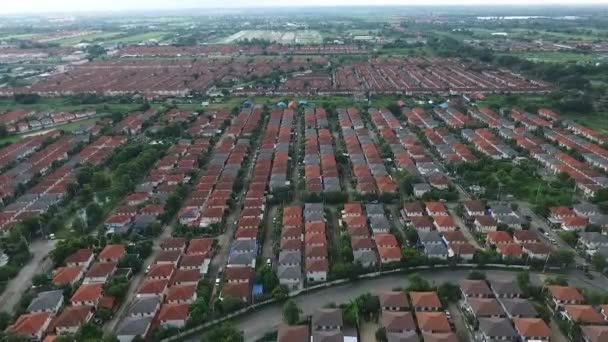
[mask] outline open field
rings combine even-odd
[[[231,43],[241,41],[247,39],[259,39],[284,44],[315,44],[322,43],[322,36],[320,32],[312,30],[300,31],[280,31],[258,30],[243,30],[223,39],[220,40],[219,43]]]
[[[62,46],[72,46],[78,44],[82,42],[91,42],[97,40],[102,40],[116,36],[120,34],[120,32],[97,32],[99,33],[94,33],[87,35],[62,39],[54,41]]]
[[[126,37],[111,39],[106,42],[112,44],[127,44],[145,42],[152,40],[162,41],[167,32],[155,31],[152,32],[148,32],[140,34],[131,35]]]
[[[543,52],[539,51],[537,52],[532,52],[512,53],[512,55],[532,61],[536,62],[557,63],[595,63],[604,61],[608,58],[608,54],[595,53],[585,54],[563,51],[549,52],[551,51]]]

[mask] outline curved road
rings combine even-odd
[[[394,274],[372,279],[366,279],[337,286],[331,287],[295,297],[294,300],[302,310],[304,315],[311,315],[314,310],[332,302],[337,304],[344,303],[366,292],[373,293],[380,290],[388,290],[398,287],[408,287],[408,277],[411,273],[406,274]],[[233,321],[234,326],[243,331],[246,341],[254,341],[263,337],[265,333],[275,330],[282,321],[281,304],[277,303],[269,305],[251,313],[245,314]],[[437,285],[446,282],[456,283],[465,278],[471,270],[457,270],[453,271],[441,270],[419,272],[426,280]],[[590,280],[584,276],[582,272],[573,271],[567,274],[570,284],[574,286],[604,291],[608,286],[608,279],[596,273],[594,279]],[[485,272],[488,279],[513,279],[518,271],[487,270]],[[540,284],[547,275],[530,272],[532,283]],[[199,335],[188,340],[193,342],[202,340]]]

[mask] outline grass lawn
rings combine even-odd
[[[9,143],[11,144],[18,141],[22,139],[22,136],[20,135],[11,135],[3,138],[0,138],[0,146]]]
[[[97,32],[99,33],[94,33],[78,37],[74,37],[62,39],[53,42],[59,44],[62,46],[72,46],[85,41],[103,40],[109,38],[113,37],[120,34],[120,32]]]
[[[608,56],[604,54],[595,53],[587,54],[583,54],[574,52],[562,51],[556,51],[554,52],[533,52],[511,53],[510,55],[537,62],[558,63],[593,63],[606,60]]]
[[[597,114],[577,115],[570,115],[572,114],[561,115],[564,117],[572,120],[585,126],[601,132],[608,135],[608,113],[595,113]]]

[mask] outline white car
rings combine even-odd
[[[219,277],[217,277],[215,281],[215,285],[218,286],[219,286],[221,282],[221,278]]]

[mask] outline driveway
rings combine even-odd
[[[0,307],[2,311],[13,312],[14,308],[21,298],[23,294],[32,284],[32,279],[34,275],[49,271],[52,267],[52,260],[48,256],[55,246],[55,241],[49,240],[38,240],[31,243],[29,247],[32,257],[30,261],[21,269],[16,277],[8,282],[5,290],[0,297]]]

